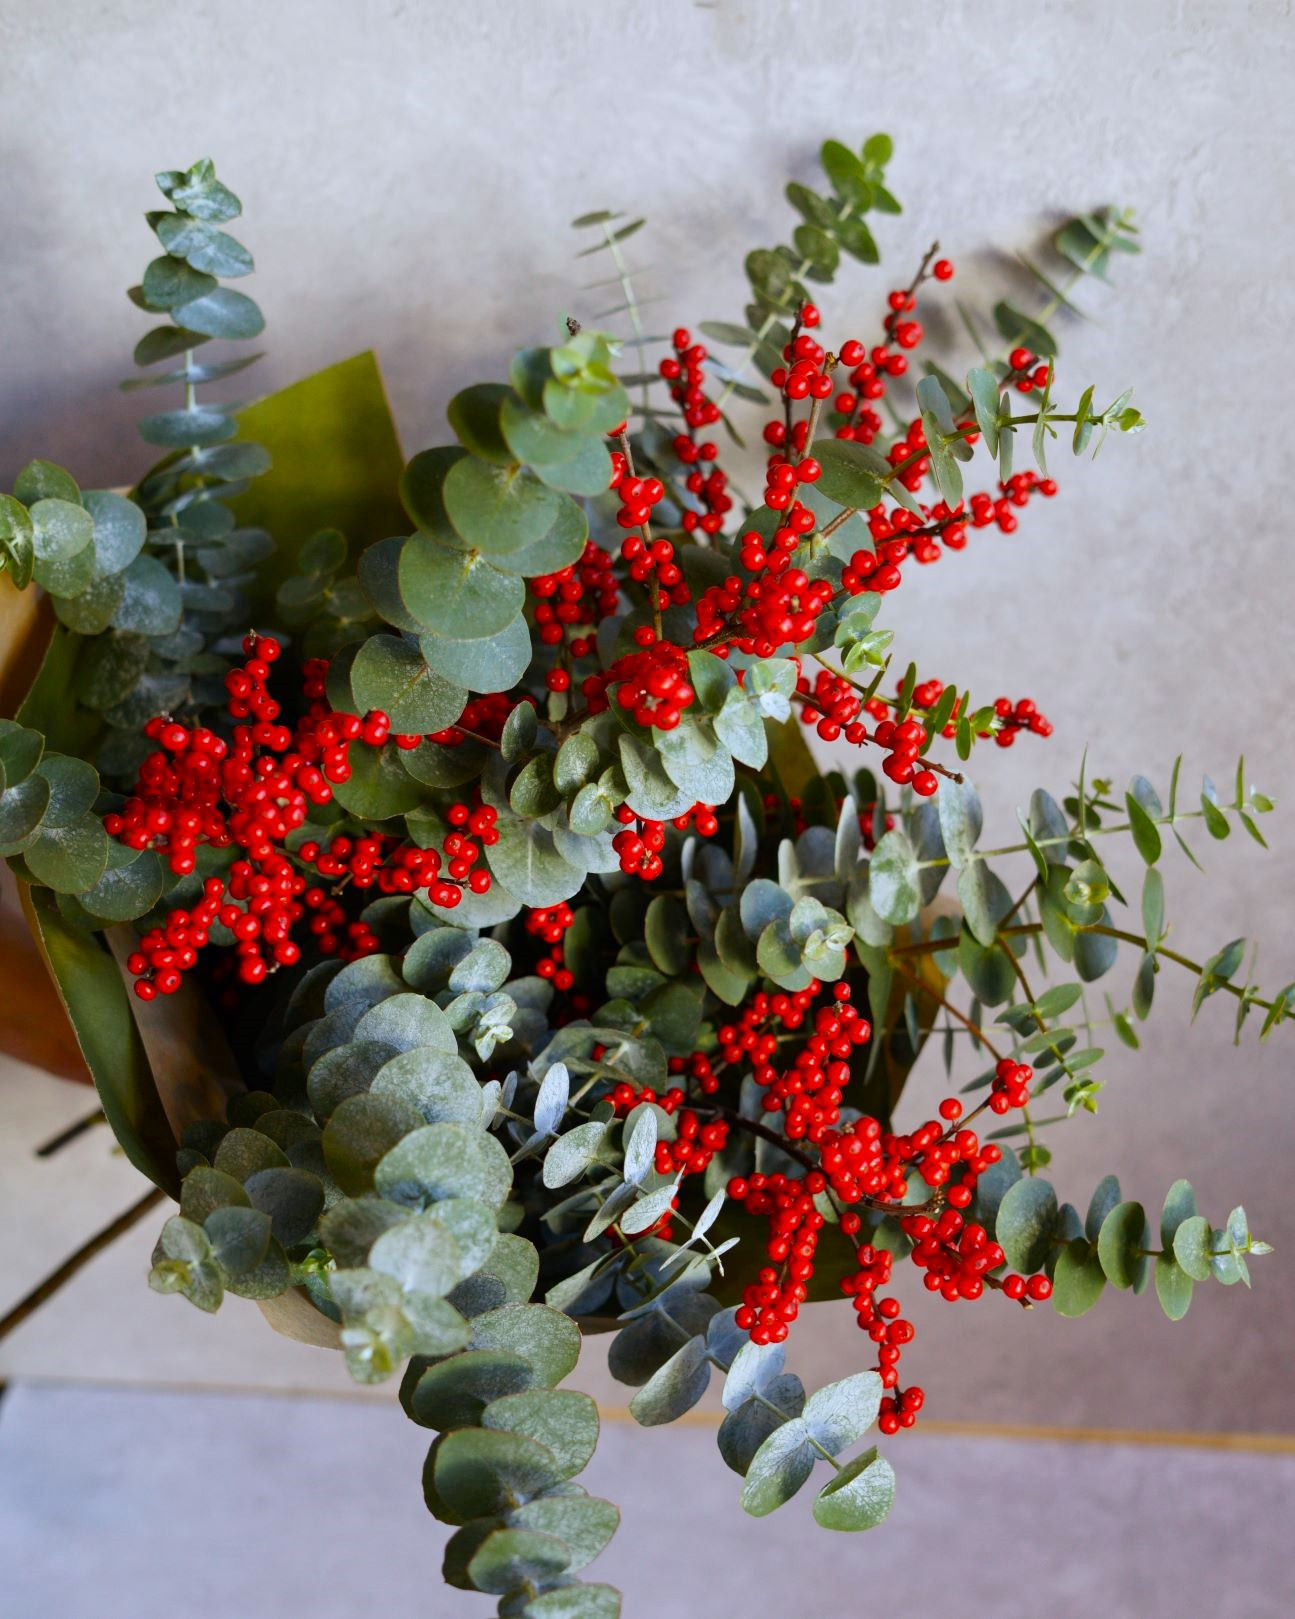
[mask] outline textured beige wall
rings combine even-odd
[[[1118,200],[1139,206],[1148,252],[1119,271],[1119,292],[1088,295],[1098,323],[1065,332],[1067,387],[1135,385],[1152,427],[1140,440],[1108,445],[1096,467],[1062,465],[1062,496],[1008,538],[987,536],[909,581],[894,607],[900,654],[985,693],[1032,694],[1057,725],[1053,739],[976,759],[990,817],[1010,838],[1013,807],[1037,780],[1064,789],[1087,742],[1097,771],[1165,777],[1175,749],[1225,780],[1243,748],[1257,783],[1295,805],[1288,628],[1289,408],[1294,28],[1289,4],[1099,0],[1086,4],[685,3],[594,4],[193,0],[181,8],[138,0],[1,0],[4,274],[0,281],[0,476],[38,452],[67,462],[87,484],[121,482],[144,464],[130,427],[137,404],[114,391],[142,321],[121,295],[149,257],[150,172],[210,153],[245,200],[270,348],[259,383],[273,386],[365,345],[378,348],[408,446],[434,441],[445,401],[465,381],[501,373],[508,354],[580,299],[569,217],[605,204],[647,212],[653,225],[633,242],[662,326],[737,313],[742,252],[785,231],[784,178],[814,179],[818,140],[888,128],[899,142],[892,180],[908,211],[879,230],[887,271],[850,274],[830,304],[873,328],[884,292],[937,233],[962,270],[957,290],[989,301],[1008,250],[1030,250],[1057,212]],[[1279,1373],[1295,1324],[1287,1272],[1295,1242],[1289,1199],[1291,1037],[1233,1051],[1226,1007],[1212,1002],[1191,1031],[1185,994],[1161,995],[1141,1060],[1113,1054],[1100,1116],[1055,1132],[1058,1188],[1080,1198],[1107,1169],[1150,1204],[1183,1172],[1213,1211],[1240,1199],[1280,1251],[1259,1268],[1254,1297],[1203,1289],[1186,1324],[1171,1329],[1150,1299],[1111,1298],[1079,1325],[993,1309],[933,1310],[910,1360],[940,1416],[1172,1427],[1293,1429],[1295,1397]],[[1169,862],[1170,915],[1183,948],[1207,953],[1241,931],[1262,940],[1261,977],[1276,987],[1295,974],[1289,907],[1295,840],[1287,810],[1268,822],[1276,850],[1211,845],[1208,883],[1177,858]],[[818,1316],[815,1366],[863,1360],[842,1311]]]

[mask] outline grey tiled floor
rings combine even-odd
[[[801,1499],[766,1521],[745,1518],[706,1427],[648,1431],[612,1421],[586,1476],[589,1487],[621,1501],[623,1528],[592,1572],[623,1586],[626,1619],[810,1619],[880,1610],[1048,1619],[1290,1619],[1295,1592],[1286,1543],[1295,1501],[1295,1456],[917,1435],[889,1444],[901,1482],[888,1525],[864,1537],[817,1531]],[[285,1619],[354,1619],[375,1614],[460,1619],[490,1612],[486,1600],[439,1589],[437,1569],[445,1532],[422,1510],[418,1478],[426,1438],[388,1404],[361,1400],[129,1390],[102,1386],[17,1384],[0,1406],[0,1608],[15,1619]]]

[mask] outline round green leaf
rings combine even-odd
[[[897,828],[884,834],[877,844],[869,862],[869,895],[874,911],[884,920],[898,926],[912,921],[920,909],[920,889],[917,853],[907,835],[902,829]]]
[[[1053,1276],[1052,1304],[1057,1313],[1065,1317],[1080,1317],[1092,1308],[1104,1289],[1106,1280],[1093,1245],[1084,1239],[1076,1237],[1059,1251]]]
[[[519,1354],[529,1363],[536,1386],[554,1387],[573,1370],[579,1358],[581,1338],[579,1329],[569,1317],[547,1306],[519,1302],[507,1304],[479,1315],[472,1322],[473,1348],[504,1350]]]
[[[152,261],[145,270],[141,289],[145,305],[155,310],[170,310],[214,291],[218,284],[214,276],[202,272],[192,267],[182,258],[168,253]]]
[[[0,857],[18,854],[40,826],[42,818],[49,804],[51,792],[49,781],[39,774],[33,774],[28,779],[6,789],[0,796]]]
[[[1166,1196],[1162,1211],[1160,1226],[1161,1244],[1165,1250],[1172,1249],[1178,1228],[1197,1213],[1195,1194],[1190,1182],[1181,1178],[1171,1186]]]
[[[137,424],[137,430],[145,442],[168,449],[209,446],[228,441],[237,435],[237,424],[231,416],[217,406],[196,406],[192,409],[179,409],[160,413],[143,418]]]
[[[1140,1203],[1126,1200],[1112,1209],[1103,1222],[1098,1241],[1098,1256],[1107,1279],[1118,1289],[1141,1288],[1147,1277],[1150,1261],[1144,1250],[1150,1246],[1150,1234],[1144,1209]]]
[[[1165,1315],[1172,1321],[1182,1320],[1190,1306],[1194,1285],[1192,1278],[1178,1265],[1172,1253],[1162,1252],[1155,1259],[1155,1285],[1158,1298]]]
[[[399,558],[406,541],[403,536],[394,536],[371,544],[361,553],[357,566],[357,575],[360,586],[370,603],[383,619],[397,629],[410,634],[419,634],[421,627],[405,606],[399,591]]]
[[[692,801],[722,806],[732,794],[735,777],[732,756],[716,734],[712,723],[685,717],[673,730],[659,734],[655,739],[656,750],[667,775]]]
[[[254,267],[252,256],[236,239],[206,222],[179,213],[165,213],[155,219],[154,228],[163,246],[169,254],[185,259],[195,269],[208,275],[233,278],[251,273]]]
[[[609,1501],[581,1495],[545,1497],[523,1504],[508,1514],[507,1521],[511,1526],[522,1527],[557,1536],[565,1543],[570,1554],[569,1568],[574,1571],[585,1567],[602,1551],[615,1532],[620,1520],[618,1509]]]
[[[432,1048],[457,1057],[458,1047],[456,1037],[443,1010],[423,993],[399,992],[371,1007],[356,1026],[356,1039],[385,1043],[397,1052],[420,1048]],[[436,937],[441,930],[436,930],[414,941],[404,959],[403,969],[408,980],[417,987],[420,967],[426,948],[425,941]],[[415,966],[411,977],[411,960]]]
[[[468,697],[463,687],[452,683],[427,665],[417,647],[396,636],[381,634],[369,637],[358,650],[350,668],[351,688],[359,714],[376,708],[386,712],[395,733],[424,735],[444,729],[461,715]]]
[[[173,307],[171,311],[172,319],[183,328],[209,337],[239,340],[254,338],[264,330],[264,318],[257,304],[248,296],[232,289],[218,286],[203,295]]]
[[[430,1478],[440,1499],[462,1520],[494,1515],[509,1508],[520,1498],[539,1495],[562,1481],[556,1458],[541,1444],[522,1435],[479,1429],[461,1429],[443,1436],[433,1447],[428,1459]]]
[[[746,1476],[740,1496],[742,1507],[753,1516],[764,1516],[791,1499],[811,1474],[817,1453],[810,1444],[808,1430],[802,1419],[794,1418],[774,1430],[757,1450]]]
[[[44,738],[38,730],[26,727],[13,720],[0,718],[0,780],[11,787],[26,780],[39,765],[44,749]]]
[[[455,529],[466,545],[489,556],[506,557],[542,539],[552,526],[557,513],[557,497],[532,473],[512,462],[503,467],[471,455],[457,462],[448,472],[443,489],[444,506]]]
[[[501,406],[511,395],[511,389],[505,384],[484,383],[471,386],[455,395],[447,406],[447,416],[459,440],[470,453],[492,462],[511,464],[515,459],[501,429],[500,416]]]
[[[596,1404],[587,1394],[572,1390],[535,1389],[504,1395],[490,1404],[483,1413],[482,1424],[485,1428],[523,1434],[546,1446],[557,1459],[564,1478],[569,1478],[580,1472],[592,1457],[598,1440],[599,1422]]]
[[[820,463],[821,473],[814,487],[817,492],[841,507],[866,510],[876,505],[881,499],[882,485],[877,470],[878,454],[868,446],[840,439],[828,439],[814,443],[813,456]]]
[[[271,1224],[267,1215],[251,1207],[227,1206],[213,1210],[204,1223],[204,1229],[211,1243],[214,1255],[226,1272],[234,1276],[240,1276],[255,1269],[266,1258],[271,1238]]]
[[[323,1207],[325,1186],[317,1176],[299,1168],[270,1167],[248,1176],[245,1191],[252,1204],[270,1217],[273,1237],[287,1248],[305,1240],[314,1228]]]
[[[403,768],[400,751],[395,743],[390,742],[379,748],[360,745],[352,747],[349,757],[351,775],[347,781],[333,784],[333,798],[341,807],[362,818],[386,820],[405,814],[422,803],[425,791]]]
[[[458,638],[477,639],[493,636],[507,628],[520,613],[524,600],[524,586],[516,575],[499,571],[480,555],[455,551],[419,533],[406,541],[399,563],[399,587],[406,608],[425,630]]]
[[[125,581],[122,573],[92,580],[77,595],[62,595],[52,592],[54,609],[60,621],[76,633],[88,636],[99,635],[110,626],[122,603],[125,593]]]
[[[80,895],[80,903],[97,918],[107,922],[127,922],[143,916],[151,910],[161,896],[166,880],[159,855],[153,850],[134,851],[110,839],[107,865],[103,875],[94,886]]]
[[[495,1208],[502,1205],[512,1183],[512,1171],[506,1152],[496,1139],[482,1131],[453,1123],[437,1123],[415,1129],[389,1151],[377,1166],[374,1183],[379,1193],[393,1201],[420,1208],[445,1197],[472,1198]],[[419,1116],[405,1103],[401,1111]]]
[[[864,1371],[820,1388],[811,1394],[803,1410],[803,1418],[814,1440],[834,1455],[849,1447],[870,1428],[878,1415],[883,1389],[879,1374],[874,1371]]]
[[[517,1392],[530,1386],[533,1371],[524,1356],[508,1350],[467,1349],[447,1360],[421,1369],[401,1389],[401,1402],[410,1418],[421,1425],[443,1431],[458,1427],[477,1426],[486,1404],[502,1395]]]
[[[499,841],[485,852],[490,870],[516,899],[529,906],[552,906],[574,897],[585,879],[585,872],[573,866],[557,851],[552,834],[537,822],[505,821],[498,822]]]
[[[421,1117],[413,1107],[398,1098],[361,1094],[348,1097],[338,1105],[323,1132],[323,1153],[330,1173],[349,1196],[360,1196],[375,1186],[375,1173],[398,1143],[420,1130]],[[377,1190],[386,1196],[385,1188],[379,1184]]]
[[[889,1463],[873,1447],[843,1467],[816,1497],[813,1509],[814,1520],[823,1528],[853,1532],[874,1527],[887,1517],[893,1503],[895,1488],[895,1474]]]
[[[570,1565],[570,1551],[564,1542],[555,1536],[522,1528],[498,1528],[487,1535],[468,1563],[467,1575],[474,1588],[485,1593],[501,1595],[528,1584],[543,1587]]]
[[[370,1268],[391,1276],[407,1291],[443,1297],[462,1279],[463,1269],[460,1253],[452,1235],[444,1226],[424,1218],[415,1218],[393,1227],[377,1238],[366,1261]]]
[[[373,1080],[371,1094],[393,1096],[416,1108],[425,1124],[450,1123],[474,1125],[480,1121],[482,1108],[482,1088],[471,1068],[456,1055],[428,1046],[409,1049],[389,1059]]]
[[[550,488],[580,496],[593,497],[605,493],[609,486],[611,477],[611,462],[609,454],[601,439],[585,435],[578,440],[578,449],[576,455],[555,464],[544,464],[536,467],[536,475]]]
[[[531,408],[510,391],[506,391],[499,413],[499,425],[513,459],[537,468],[550,466],[571,460],[579,451],[585,436],[559,428],[543,411]]]
[[[177,582],[165,566],[156,558],[149,555],[141,555],[124,571],[125,593],[113,621],[115,629],[156,637],[169,634],[179,628],[182,612],[181,594]]]
[[[1175,1231],[1173,1241],[1173,1254],[1178,1265],[1188,1277],[1195,1281],[1201,1282],[1209,1280],[1211,1276],[1212,1231],[1208,1219],[1199,1215],[1193,1215],[1182,1221]]]
[[[1049,1182],[1036,1177],[1024,1177],[1008,1189],[998,1208],[995,1235],[1013,1269],[1027,1275],[1040,1270],[1051,1253],[1051,1239],[1057,1224],[1058,1206],[1055,1191]]]
[[[642,817],[665,821],[681,815],[691,808],[695,800],[693,796],[679,787],[667,773],[655,748],[626,733],[622,733],[618,740],[621,767],[628,787],[626,801],[634,812]]]
[[[128,567],[140,553],[145,542],[147,526],[143,510],[132,501],[120,495],[105,491],[89,491],[84,496],[84,505],[94,523],[93,542],[97,572],[102,575],[115,574]]]
[[[531,632],[524,616],[520,614],[505,629],[493,636],[472,640],[458,640],[439,634],[424,634],[419,644],[426,663],[446,679],[475,692],[505,692],[520,682],[530,665],[532,654]]]
[[[468,452],[457,446],[442,446],[423,451],[409,462],[403,472],[400,484],[400,497],[407,513],[420,530],[455,547],[461,547],[462,543],[453,528],[445,509],[443,491],[446,476],[454,465],[467,458]]]
[[[64,561],[80,553],[92,543],[94,535],[94,519],[82,506],[63,499],[50,497],[37,500],[30,509],[34,550],[37,561]]]
[[[577,562],[582,555],[588,538],[588,522],[582,507],[567,495],[558,495],[556,514],[549,530],[537,541],[499,560],[499,566],[527,578],[555,573]]]
[[[13,494],[20,503],[30,506],[42,499],[51,498],[77,505],[81,503],[81,492],[76,482],[66,470],[50,462],[37,459],[27,464],[19,474],[15,482]]]

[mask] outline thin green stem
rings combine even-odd
[[[641,368],[643,361],[643,352],[645,345],[645,335],[638,303],[634,292],[630,275],[614,233],[610,230],[608,221],[604,221],[602,226],[607,245],[619,278],[630,321],[636,339]],[[640,384],[643,411],[647,411],[649,407],[648,383],[645,379]]]

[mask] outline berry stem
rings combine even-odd
[[[737,361],[729,369],[729,377],[716,402],[717,408],[722,409],[734,391],[735,385],[776,322],[778,312],[771,311],[756,331],[752,342]],[[798,281],[812,265],[813,261],[805,256],[792,272],[792,280]],[[843,223],[849,216],[853,205],[847,202],[842,204],[836,211],[836,219]]]
[[[892,961],[891,965],[908,982],[937,1001],[942,1008],[956,1019],[981,1042],[995,1059],[1001,1060],[1005,1055],[988,1037],[980,1026],[923,980],[899,963]]]
[[[659,602],[659,592],[655,584],[649,582],[648,587],[650,592],[655,636],[658,643],[662,638],[661,612]],[[618,445],[625,458],[627,474],[632,478],[636,476],[631,448],[627,429],[618,434]],[[645,519],[640,526],[641,535],[645,548],[650,548],[652,543],[650,523]]]

